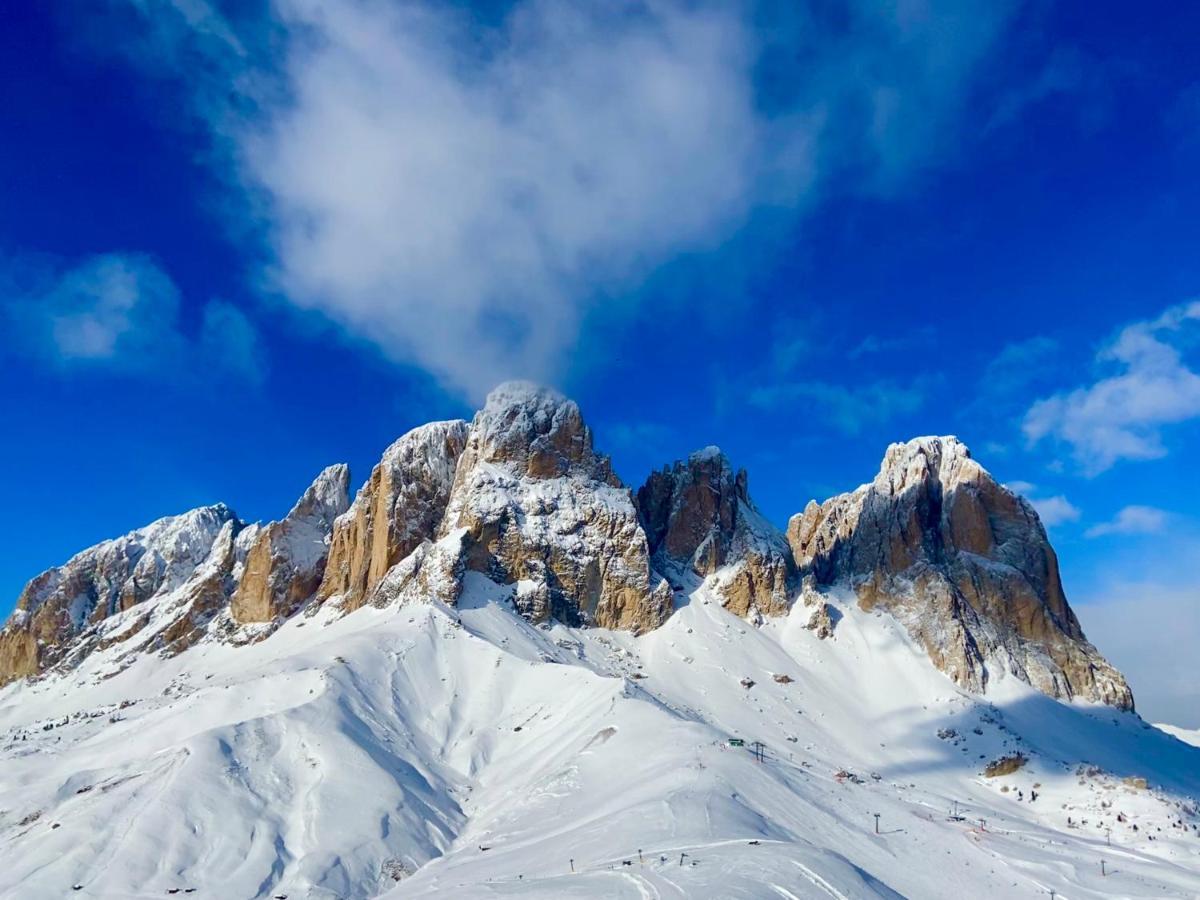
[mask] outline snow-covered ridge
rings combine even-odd
[[[163,540],[151,580],[133,578],[143,556],[107,567],[144,594],[68,635],[57,618],[21,611],[0,634],[0,666],[15,680],[0,691],[0,897],[151,897],[170,893],[261,898],[478,897],[1027,897],[1055,891],[1059,896],[1195,897],[1200,891],[1200,751],[1143,723],[1126,702],[1124,683],[1083,637],[1061,591],[1053,554],[1033,510],[990,478],[954,438],[924,438],[889,448],[877,479],[860,490],[808,507],[782,536],[754,507],[746,474],[711,447],[653,473],[635,495],[616,478],[575,404],[555,392],[520,383],[500,387],[471,422],[434,423],[411,431],[387,450],[351,504],[345,467],[326,468],[281,521],[246,527],[229,513],[194,540]]]
[[[748,618],[785,615],[802,591],[818,632],[830,635],[836,624],[820,601],[821,589],[851,586],[865,605],[883,605],[918,638],[936,664],[964,686],[983,692],[999,677],[1015,676],[1056,697],[1081,696],[1125,706],[1132,702],[1121,678],[1086,641],[1063,595],[1053,554],[1031,506],[996,484],[957,438],[928,436],[889,446],[874,482],[797,515],[786,537],[760,514],[750,497],[746,472],[735,469],[718,447],[707,447],[653,474],[635,495],[616,478],[575,403],[551,389],[516,381],[496,388],[471,422],[434,422],[411,431],[389,447],[352,504],[348,503],[348,471],[339,465],[322,472],[288,515],[247,536],[225,506],[196,511],[176,519],[208,523],[205,528],[173,529],[159,522],[141,531],[164,536],[162,553],[141,549],[109,567],[120,577],[93,578],[83,589],[56,569],[32,583],[20,610],[0,634],[0,683],[80,659],[101,638],[97,631],[71,651],[66,647],[100,619],[161,594],[175,597],[162,608],[198,610],[192,576],[208,557],[224,518],[234,521],[235,541],[218,589],[203,578],[203,613],[188,614],[189,640],[262,640],[291,616],[328,603],[344,613],[420,594],[432,572],[413,561],[377,596],[386,575],[418,551],[438,568],[439,601],[455,604],[466,572],[479,572],[499,584],[529,583],[517,609],[522,615],[645,631],[662,626],[693,579],[703,580],[727,608]],[[41,596],[55,593],[66,613],[54,609],[34,622]],[[455,556],[428,548],[461,530]],[[922,522],[920,530],[893,534],[899,522]],[[113,555],[108,543],[80,556]]]
[[[244,647],[209,641],[171,659],[145,654],[112,675],[119,647],[108,647],[60,678],[8,686],[0,699],[0,896],[158,897],[170,893],[261,898],[573,897],[601,898],[769,896],[870,898],[1067,897],[1192,898],[1199,890],[1200,752],[1145,725],[1135,715],[1101,707],[1059,704],[1014,681],[989,701],[953,688],[891,617],[861,610],[850,595],[829,594],[841,617],[834,639],[820,640],[805,628],[801,608],[753,627],[700,587],[663,627],[646,634],[530,623],[510,611],[523,585],[499,585],[480,573],[468,573],[456,607],[426,602],[340,614],[330,607],[288,620],[271,638]],[[1008,775],[984,776],[989,764],[1022,759]]]

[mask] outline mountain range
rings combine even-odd
[[[0,892],[13,897],[147,897],[173,893],[229,897],[743,897],[1198,896],[1200,891],[1200,750],[1140,720],[1127,681],[1087,639],[1063,589],[1056,557],[1032,504],[990,476],[956,437],[922,437],[890,446],[871,482],[797,512],[781,531],[757,510],[746,474],[713,446],[654,471],[636,491],[618,478],[575,404],[551,389],[514,382],[496,388],[472,421],[431,422],[398,438],[351,500],[347,466],[325,468],[280,521],[251,525],[220,503],[164,519],[88,549],[30,580],[0,635]]]

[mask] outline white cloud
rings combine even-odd
[[[1018,494],[1025,495],[1029,495],[1036,489],[1036,485],[1027,481],[1018,480],[1005,483],[1005,487]]]
[[[175,353],[177,338],[175,327],[180,300],[175,284],[149,257],[135,254],[112,254],[90,257],[71,269],[52,271],[37,267],[28,283],[6,289],[5,307],[17,336],[31,349],[64,364],[101,363],[127,369],[143,368]]]
[[[1080,509],[1073,504],[1062,494],[1049,497],[1030,500],[1043,524],[1047,527],[1052,527],[1069,522],[1077,521],[1081,515]]]
[[[268,41],[244,22],[226,22],[201,0],[174,0],[174,9],[133,0],[163,60],[189,67],[175,73],[193,87],[198,110],[228,162],[228,175],[258,218],[269,254],[269,285],[299,306],[318,310],[399,360],[428,369],[449,387],[474,396],[511,374],[552,379],[566,360],[590,308],[630,296],[656,266],[678,255],[718,247],[763,206],[803,207],[833,174],[848,174],[867,191],[890,190],[955,146],[948,138],[977,68],[1002,35],[1016,4],[1003,1],[965,10],[948,0],[906,4],[850,3],[834,17],[822,8],[763,8],[679,0],[561,3],[520,0],[498,21],[482,24],[448,5],[367,0],[274,0]]]
[[[1196,678],[1193,654],[1182,650],[1200,645],[1200,591],[1194,586],[1181,587],[1149,582],[1113,585],[1099,602],[1074,605],[1075,610],[1088,637],[1127,677],[1133,689],[1138,710],[1149,721],[1165,722],[1191,728],[1200,727],[1200,681]]]
[[[1108,535],[1153,534],[1162,532],[1167,525],[1169,514],[1163,510],[1152,507],[1139,505],[1130,505],[1121,509],[1113,520],[1093,526],[1085,532],[1085,536],[1092,538]]]
[[[1117,370],[1087,386],[1038,400],[1026,413],[1022,428],[1031,446],[1049,437],[1068,444],[1078,463],[1088,475],[1098,474],[1121,460],[1144,460],[1162,457],[1167,451],[1161,438],[1164,427],[1200,417],[1200,376],[1185,361],[1182,350],[1192,329],[1200,320],[1200,300],[1169,309],[1156,319],[1128,325],[1096,358],[1100,364]]]
[[[128,373],[183,374],[194,368],[207,376],[221,372],[231,372],[257,380],[261,374],[256,331],[243,314],[230,304],[214,301],[204,307],[202,335],[194,342],[180,330],[181,294],[173,281],[150,256],[133,253],[115,253],[92,256],[72,266],[44,261],[7,261],[1,311],[17,344],[49,362],[65,368],[90,367]],[[199,353],[203,365],[194,367]]]

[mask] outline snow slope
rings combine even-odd
[[[1167,724],[1157,723],[1155,727],[1193,746],[1200,747],[1200,729],[1187,729]]]
[[[142,898],[187,891],[210,897],[712,897],[1032,897],[1194,897],[1200,894],[1200,751],[1110,707],[1058,703],[1012,678],[997,683],[985,701],[958,690],[888,616],[868,614],[833,596],[840,618],[833,639],[821,640],[805,628],[810,609],[754,626],[730,614],[698,587],[663,627],[640,637],[612,630],[533,626],[510,611],[514,592],[470,573],[458,608],[419,603],[338,616],[332,608],[292,618],[267,640],[241,647],[208,640],[173,658],[117,659],[115,648],[93,654],[74,672],[0,690],[0,897]],[[1013,775],[982,777],[985,763],[1019,750],[1029,761]],[[727,743],[731,736],[765,744],[765,761]]]

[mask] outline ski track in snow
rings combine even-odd
[[[998,678],[986,699],[964,694],[935,669],[892,620],[832,597],[843,615],[832,640],[821,641],[804,628],[810,609],[757,626],[730,615],[699,587],[663,628],[641,637],[599,630],[531,626],[511,613],[504,590],[471,575],[457,610],[434,604],[295,617],[267,640],[241,648],[205,641],[176,658],[121,659],[119,647],[96,653],[72,673],[0,689],[0,898],[147,898],[167,895],[328,900],[376,897],[704,898],[1031,897],[1054,891],[1063,898],[1200,896],[1200,750],[1111,708],[1051,701],[1013,679]],[[1014,774],[989,780],[980,774],[985,763],[1019,749],[1029,761]],[[731,736],[766,744],[766,762],[728,744]],[[1145,790],[1122,780],[1147,778]]]

